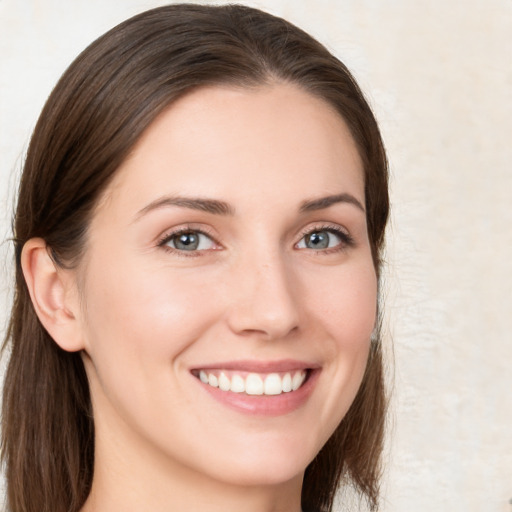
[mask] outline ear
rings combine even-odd
[[[82,332],[80,326],[80,307],[76,285],[75,273],[57,266],[51,257],[49,249],[42,238],[32,238],[24,245],[21,257],[21,264],[24,276],[36,314],[43,325],[55,342],[63,349],[70,352],[78,351],[84,348]]]

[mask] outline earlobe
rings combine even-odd
[[[39,319],[52,338],[62,349],[72,352],[83,349],[82,335],[80,327],[79,308],[76,291],[75,279],[71,272],[57,266],[51,257],[46,242],[40,238],[32,238],[24,245],[21,257],[21,264],[24,276],[34,308]]]

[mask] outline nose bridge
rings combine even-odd
[[[238,262],[237,267],[233,274],[233,285],[237,291],[234,295],[229,317],[231,328],[238,333],[257,333],[268,338],[274,339],[284,337],[298,326],[299,315],[297,305],[297,299],[293,289],[294,280],[292,269],[287,265],[283,254],[277,249],[271,250],[258,250],[247,254]]]

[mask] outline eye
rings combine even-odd
[[[296,246],[299,249],[305,249],[322,250],[338,248],[342,249],[347,246],[353,245],[353,239],[346,233],[337,228],[328,227],[330,228],[318,228],[305,234]]]
[[[158,245],[179,251],[185,251],[189,252],[207,250],[216,248],[216,243],[209,236],[202,232],[197,230],[186,230],[173,233],[165,237]]]

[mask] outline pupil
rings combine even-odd
[[[309,235],[307,241],[309,245],[310,243],[310,248],[321,248],[319,249],[327,248],[329,243],[329,238],[326,232],[317,232]]]
[[[182,233],[178,238],[175,244],[178,249],[190,250],[197,249],[199,240],[197,235],[193,233]]]

